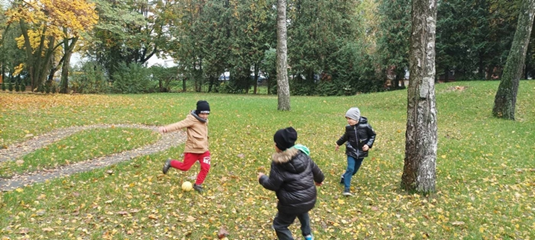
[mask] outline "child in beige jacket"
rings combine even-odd
[[[184,171],[188,171],[195,162],[199,161],[201,168],[193,187],[196,191],[201,192],[203,191],[202,183],[203,183],[210,169],[210,153],[208,150],[208,117],[210,113],[210,108],[208,102],[203,100],[198,101],[196,110],[192,110],[185,119],[179,122],[159,128],[160,133],[165,133],[175,131],[186,128],[187,138],[185,145],[184,156],[183,162],[170,159],[166,161],[163,167],[163,173],[166,174],[171,166],[172,167]]]

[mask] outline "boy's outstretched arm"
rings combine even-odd
[[[159,132],[161,133],[165,133],[175,131],[180,129],[189,127],[193,125],[195,123],[187,118],[179,122],[164,126],[159,128]]]

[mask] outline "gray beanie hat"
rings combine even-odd
[[[351,108],[346,112],[345,117],[347,117],[357,121],[359,121],[360,117],[360,112],[359,108],[355,107],[354,107],[352,108]]]

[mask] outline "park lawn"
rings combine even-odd
[[[141,157],[113,166],[2,193],[0,200],[0,236],[10,239],[217,239],[217,231],[223,226],[230,232],[229,239],[276,239],[270,224],[277,209],[275,194],[262,188],[257,181],[257,172],[269,172],[270,158],[273,151],[273,134],[278,129],[293,125],[299,133],[298,142],[309,147],[313,158],[326,175],[326,181],[318,190],[318,204],[310,213],[315,239],[535,239],[535,215],[535,111],[533,100],[535,93],[535,81],[521,81],[516,108],[516,121],[496,119],[490,116],[498,81],[458,82],[436,85],[438,119],[437,192],[429,196],[405,193],[399,186],[403,168],[406,115],[406,90],[341,97],[291,97],[292,111],[277,112],[277,96],[188,93],[135,95],[40,95],[0,93],[1,112],[0,127],[1,145],[7,146],[22,141],[27,134],[39,135],[57,128],[77,125],[134,123],[150,125],[163,125],[182,120],[200,98],[210,101],[210,150],[212,154],[212,167],[205,183],[206,193],[184,192],[179,188],[183,181],[194,181],[198,168],[197,164],[188,172],[179,172],[173,169],[166,175],[161,174],[162,163],[169,157],[181,159],[183,144],[160,153]],[[335,142],[343,132],[345,110],[357,105],[377,132],[377,141],[352,182],[354,197],[344,197],[338,181],[346,166],[344,151],[334,152]],[[291,227],[295,237],[299,237],[298,222]]]

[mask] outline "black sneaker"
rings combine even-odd
[[[163,174],[166,174],[171,166],[170,162],[172,161],[169,159],[165,162],[165,163],[163,167],[163,171],[162,169]]]
[[[343,174],[340,180],[340,184],[344,184],[344,179]]]
[[[203,192],[203,188],[202,185],[200,185],[194,184],[193,189],[198,192],[201,193]]]

